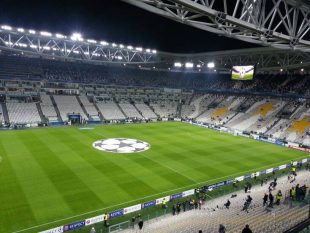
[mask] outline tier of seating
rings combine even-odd
[[[276,189],[272,190],[274,196],[280,189],[284,196],[279,205],[275,205],[271,208],[267,206],[263,206],[263,199],[264,193],[268,193],[269,184],[259,185],[252,187],[250,193],[244,193],[244,191],[239,191],[232,194],[236,195],[233,199],[231,194],[225,195],[215,199],[208,199],[201,209],[188,210],[175,215],[161,217],[148,221],[144,222],[143,232],[149,232],[172,233],[176,232],[185,233],[198,233],[200,229],[203,233],[214,232],[219,232],[219,225],[221,224],[226,228],[226,232],[241,232],[247,223],[253,232],[258,233],[267,233],[265,232],[281,233],[287,230],[308,218],[309,210],[309,205],[305,202],[298,202],[292,203],[289,199],[287,194],[289,189],[296,184],[310,186],[309,171],[298,172],[298,175],[293,183],[287,180],[287,177],[278,178]],[[243,207],[248,194],[253,198],[248,210],[243,212]],[[135,229],[128,229],[121,232],[130,233],[136,232]],[[229,209],[224,206],[228,199],[231,203]]]
[[[41,97],[41,107],[43,115],[43,116],[47,118],[49,122],[56,122],[58,121],[58,117],[52,102],[50,96],[45,94],[46,93],[42,93],[40,97]]]
[[[88,119],[77,99],[76,96],[64,95],[55,95],[53,96],[55,100],[55,101],[60,112],[60,115],[63,121],[68,121],[68,114],[80,114],[83,119]]]
[[[25,123],[29,124],[33,123],[37,123],[41,122],[41,119],[37,109],[37,107],[35,103],[21,103],[9,102],[7,103],[6,104],[7,108],[9,117],[11,123]]]

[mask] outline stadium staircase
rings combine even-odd
[[[2,105],[2,109],[3,113],[4,121],[8,123],[10,122],[8,112],[7,107],[5,103],[0,104]]]
[[[145,117],[142,113],[137,107],[133,101],[132,104],[132,105],[141,116]]]
[[[102,121],[106,120],[105,119],[98,106],[94,100],[93,102],[94,106],[99,114],[99,116],[101,120]]]
[[[117,102],[115,98],[114,97],[114,101],[116,105],[118,108],[127,119],[128,117],[121,107],[120,106],[118,102]]]
[[[156,113],[153,106],[152,107],[149,103],[145,104],[152,110],[157,117],[158,118],[160,118],[160,115]]]
[[[41,107],[40,103],[36,103],[36,105],[39,115],[41,119],[42,124],[43,123],[47,123],[48,121],[49,120],[45,118]]]
[[[78,96],[76,96],[76,98],[83,111],[86,116],[88,116],[89,119],[89,115],[82,102],[81,101],[80,97]]]
[[[264,134],[266,134],[272,130],[274,126],[275,127],[281,120],[281,118],[277,118],[277,120],[272,123],[268,128],[267,131],[264,132]]]
[[[50,96],[51,100],[53,105],[59,121],[62,122],[63,122],[63,118],[62,120],[61,115],[55,100],[53,96],[51,94]]]

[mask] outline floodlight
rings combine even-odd
[[[155,54],[158,52],[156,50],[152,50],[152,53]]]
[[[190,62],[186,62],[188,63],[185,63],[185,67],[188,68],[193,68],[194,66],[194,64]]]
[[[32,48],[37,48],[37,46],[32,44],[29,46]]]
[[[97,41],[92,39],[88,39],[87,42],[90,43],[97,43]]]
[[[174,67],[178,67],[178,68],[182,67],[182,63],[178,62],[175,62],[174,65]]]
[[[53,35],[49,32],[43,31],[42,31],[41,30],[40,35],[44,36],[48,36],[49,37]]]
[[[72,39],[70,40],[77,41],[83,41],[82,35],[79,33],[73,33],[70,38]]]
[[[120,44],[119,46],[120,48],[124,48],[124,45]]]
[[[117,56],[118,61],[119,60],[122,60],[123,59],[122,56]]]
[[[201,68],[201,65],[199,64],[195,66],[198,68]]]
[[[304,72],[304,69],[302,67],[301,72]]]
[[[127,49],[132,50],[134,48],[131,46],[127,46]]]
[[[117,44],[116,43],[112,43],[112,47],[117,47]]]
[[[67,37],[61,34],[58,33],[54,36],[56,36],[56,38],[62,39]]]
[[[104,46],[106,46],[110,44],[105,41],[101,41],[100,44]]]
[[[17,31],[19,32],[23,32],[26,31],[22,28],[18,28]]]
[[[43,49],[45,50],[49,50],[52,49],[48,46],[44,46]]]
[[[136,50],[142,52],[144,50],[140,47],[137,47]]]
[[[29,33],[32,34],[36,34],[36,31],[34,30],[29,30]]]
[[[213,62],[209,62],[207,65],[208,68],[214,68],[215,67],[215,63]]]
[[[5,25],[1,26],[1,29],[6,30],[7,30],[11,31],[12,29],[12,27],[7,25]]]
[[[148,53],[151,53],[151,49],[146,49],[147,54]]]

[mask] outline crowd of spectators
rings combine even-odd
[[[0,77],[9,76],[12,78],[24,78],[45,80],[55,82],[90,83],[107,84],[112,85],[166,87],[175,88],[198,89],[227,90],[245,90],[259,92],[290,93],[309,94],[310,86],[310,78],[306,75],[294,75],[290,76],[286,74],[272,74],[267,75],[257,74],[253,81],[232,81],[229,74],[209,73],[173,72],[168,71],[158,71],[133,68],[126,66],[98,65],[75,62],[38,59],[39,58],[29,58],[9,56],[0,56],[0,64],[4,64],[1,68]]]

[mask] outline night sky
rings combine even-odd
[[[121,43],[128,45],[147,47],[163,51],[183,53],[194,52],[201,52],[254,47],[258,45],[248,44],[245,42],[218,36],[214,34],[190,27],[164,18],[127,4],[117,0],[29,0],[25,1],[19,0],[1,0],[0,23],[2,25],[7,24],[14,27],[22,27],[26,29],[42,30],[70,35],[74,32],[80,32],[85,39],[105,40],[110,42]]]

